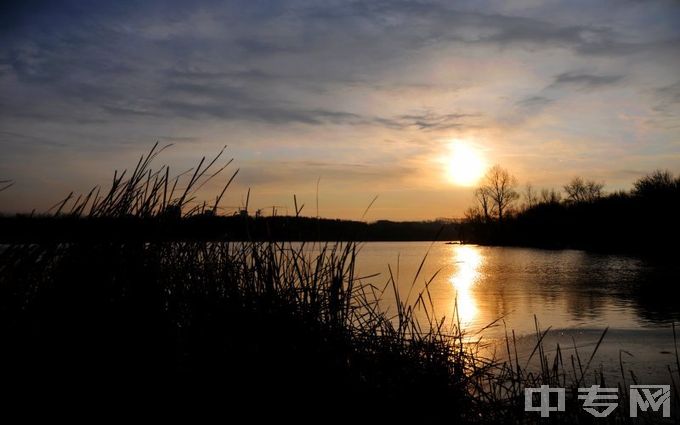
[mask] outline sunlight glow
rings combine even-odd
[[[456,272],[448,279],[456,290],[457,312],[461,325],[470,325],[476,317],[478,312],[477,303],[471,289],[481,275],[479,269],[482,262],[482,257],[478,247],[474,246],[465,246],[461,245],[454,248],[453,257],[456,267]]]
[[[485,171],[486,165],[481,153],[470,143],[463,140],[455,140],[451,146],[451,152],[446,162],[446,171],[448,179],[453,183],[462,186],[472,186],[481,178]]]

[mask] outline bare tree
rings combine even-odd
[[[465,210],[464,215],[467,222],[477,223],[485,221],[484,220],[484,216],[483,218],[482,212],[479,206],[472,206]]]
[[[659,195],[668,194],[680,187],[680,175],[676,180],[670,171],[666,170],[657,170],[639,179],[633,183],[633,193],[638,196]]]
[[[483,185],[480,188],[484,193],[485,191],[493,202],[494,210],[498,217],[498,221],[502,223],[507,212],[511,206],[520,196],[515,189],[517,186],[517,179],[506,170],[499,165],[494,165],[486,174]]]
[[[553,188],[554,189],[547,189],[545,188],[541,190],[541,203],[552,204],[558,204],[561,200],[561,193]]]
[[[524,191],[525,207],[527,209],[531,208],[537,204],[538,204],[538,198],[536,192],[533,187],[534,186],[530,183],[526,183]]]
[[[572,202],[591,202],[601,197],[603,193],[604,184],[596,182],[592,180],[585,180],[580,177],[575,177],[570,183],[564,186],[564,189],[567,194],[568,200]]]
[[[492,202],[491,196],[489,190],[485,186],[479,187],[475,190],[475,196],[479,204],[479,208],[485,222],[489,222],[491,217],[493,207]]]

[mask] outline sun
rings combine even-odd
[[[452,143],[450,148],[451,152],[446,161],[446,171],[448,179],[453,183],[462,186],[472,186],[481,178],[485,171],[486,165],[482,155],[471,143],[461,140],[457,140]]]

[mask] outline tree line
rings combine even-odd
[[[466,210],[463,228],[464,237],[468,242],[538,246],[556,248],[580,248],[609,251],[649,252],[668,251],[668,242],[675,244],[680,233],[677,216],[680,205],[680,177],[666,170],[656,170],[636,180],[631,189],[605,193],[604,183],[581,177],[575,177],[559,189],[545,188],[538,190],[530,183],[520,188],[517,178],[500,165],[494,165],[486,174],[478,187],[474,189],[475,204]]]

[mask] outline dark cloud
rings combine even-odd
[[[573,86],[588,89],[600,88],[606,86],[610,86],[618,83],[623,79],[623,75],[597,75],[584,73],[566,72],[568,73],[563,73],[556,76],[554,81],[551,85],[553,88],[561,86]]]
[[[365,36],[366,43],[357,47],[368,49],[379,42],[382,48],[403,50],[420,48],[443,43],[456,43],[468,45],[517,46],[553,48],[558,47],[570,49],[579,54],[590,56],[616,56],[633,54],[652,49],[665,49],[677,52],[677,30],[674,36],[655,39],[630,41],[625,34],[626,28],[614,28],[605,25],[587,24],[572,24],[560,22],[554,10],[545,10],[545,16],[520,16],[495,12],[492,7],[486,10],[470,8],[458,9],[449,3],[429,2],[387,1],[361,2],[347,2],[328,8],[307,10],[306,16],[314,21],[318,20],[329,26],[345,26],[359,30],[349,32],[351,40],[360,40]],[[610,13],[608,9],[601,13]],[[680,18],[680,13],[674,12]]]
[[[400,115],[392,118],[375,118],[374,122],[385,125],[387,127],[401,129],[409,128],[426,131],[451,129],[471,126],[469,120],[480,116],[477,114],[468,114],[458,113],[440,114],[432,112]]]
[[[67,144],[58,141],[52,140],[48,138],[35,136],[28,134],[0,130],[0,144],[6,148],[15,148],[28,144],[49,147],[63,147]],[[12,146],[17,145],[19,146]]]
[[[617,85],[624,79],[624,75],[600,75],[577,72],[565,72],[554,77],[552,82],[536,94],[518,100],[514,105],[524,108],[539,110],[558,100],[564,90],[574,89],[583,90],[594,90]]]
[[[671,113],[675,109],[680,110],[680,81],[678,81],[673,84],[657,88],[654,92],[657,102],[654,108],[656,111],[664,113]]]
[[[554,20],[552,16],[516,16],[489,9],[465,7],[436,2],[387,1],[318,3],[297,1],[279,2],[222,2],[203,1],[192,4],[176,1],[123,1],[100,4],[67,1],[34,3],[35,7],[15,5],[4,10],[14,23],[3,28],[4,45],[0,49],[0,87],[8,99],[2,109],[4,116],[38,116],[61,121],[75,121],[64,114],[66,110],[86,122],[169,116],[192,119],[209,118],[284,123],[370,125],[423,130],[451,129],[463,125],[463,115],[438,112],[390,117],[360,116],[316,97],[356,82],[373,87],[396,86],[383,78],[395,61],[422,50],[446,45],[491,46],[563,47],[587,55],[623,55],[658,46],[678,50],[667,38],[630,41],[621,35],[624,29],[588,24],[574,25]],[[622,76],[567,73],[556,76],[553,86],[604,87],[620,82]],[[38,91],[44,105],[29,104],[18,99],[28,90]]]
[[[555,100],[543,96],[537,95],[534,96],[527,97],[517,102],[516,101],[516,105],[529,108],[540,108],[546,106]]]
[[[167,116],[189,119],[215,118],[227,120],[259,121],[274,124],[298,123],[316,125],[327,123],[336,124],[367,124],[367,120],[356,114],[345,112],[320,109],[307,110],[272,106],[241,106],[237,104],[210,102],[187,102],[179,100],[166,100],[156,106]]]
[[[165,71],[165,75],[170,78],[182,80],[197,81],[218,81],[222,80],[229,81],[267,81],[281,78],[285,78],[285,76],[275,74],[252,68],[244,69],[239,69],[227,72],[223,71],[208,71],[192,67],[188,67],[183,69],[177,68],[173,68]]]
[[[339,125],[380,126],[393,129],[413,129],[425,131],[442,130],[472,126],[468,120],[479,116],[476,114],[438,114],[432,113],[401,115],[390,117],[384,117],[317,108],[318,109],[298,109],[285,106],[243,106],[237,103],[232,104],[213,102],[194,103],[177,101],[165,101],[158,105],[160,110],[168,116],[180,117],[188,119],[215,118],[230,120],[259,121],[274,124],[298,123],[312,125],[332,124]]]

